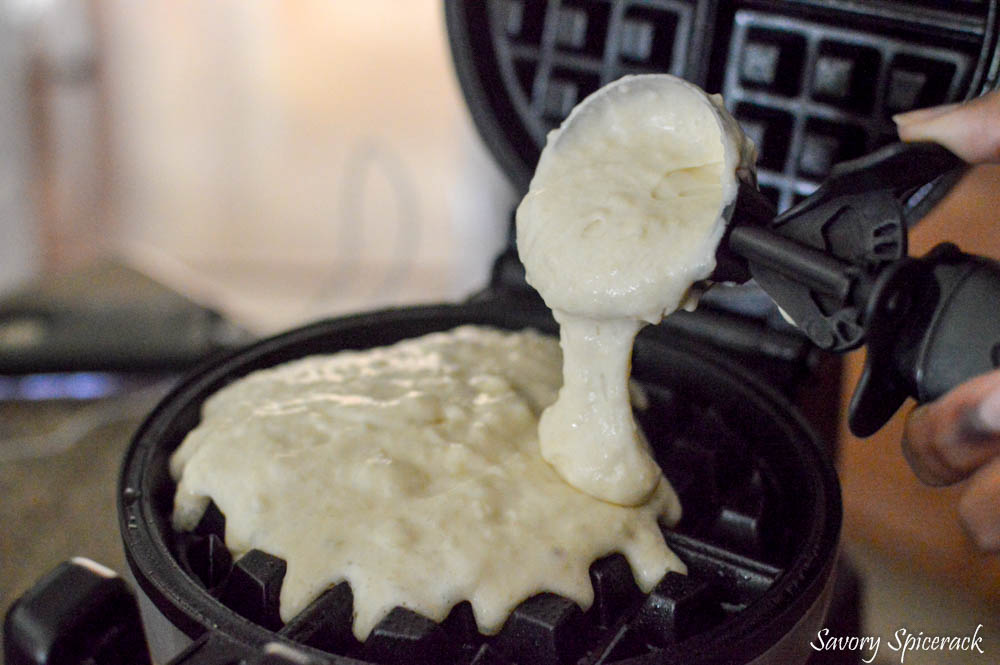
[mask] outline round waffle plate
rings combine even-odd
[[[276,607],[286,563],[264,552],[252,551],[233,563],[223,543],[224,515],[210,508],[195,532],[178,534],[169,527],[174,488],[167,469],[169,455],[198,421],[202,402],[225,384],[256,369],[316,353],[389,344],[402,339],[471,322],[515,330],[528,326],[552,333],[554,325],[547,312],[494,298],[471,304],[389,310],[324,322],[270,339],[201,370],[169,395],[139,431],[125,461],[119,491],[120,518],[129,564],[140,587],[161,613],[192,639],[207,633],[254,650],[274,641],[297,645],[313,658],[335,662],[609,664],[642,656],[644,662],[746,662],[774,647],[797,626],[817,630],[835,556],[840,523],[839,488],[831,464],[808,429],[783,398],[738,369],[706,356],[703,348],[664,337],[664,330],[652,328],[640,336],[634,355],[634,376],[647,392],[651,406],[636,413],[664,469],[681,496],[686,515],[675,530],[664,530],[668,543],[690,568],[687,576],[668,574],[648,596],[638,592],[625,559],[611,552],[590,567],[596,600],[586,612],[568,599],[544,592],[522,602],[496,637],[478,634],[468,603],[459,603],[441,625],[401,607],[390,613],[361,644],[351,634],[352,593],[345,583],[332,587],[300,615],[283,625]],[[216,648],[211,638],[203,638],[203,649]],[[809,639],[795,641],[804,650]]]

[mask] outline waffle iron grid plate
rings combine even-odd
[[[193,376],[165,400],[140,431],[124,465],[120,491],[121,522],[131,567],[141,588],[168,620],[193,638],[213,630],[259,648],[273,639],[307,647],[318,662],[527,664],[550,665],[622,663],[638,657],[650,662],[716,663],[767,651],[812,609],[824,610],[823,592],[830,582],[840,524],[839,488],[827,454],[784,398],[735,366],[707,356],[701,345],[663,339],[660,330],[649,329],[641,335],[634,359],[635,377],[644,387],[651,405],[636,414],[684,505],[685,517],[675,530],[664,530],[668,543],[689,566],[689,576],[669,574],[646,596],[636,588],[625,558],[612,554],[594,563],[590,572],[597,599],[586,612],[567,599],[546,592],[526,600],[515,610],[498,636],[479,635],[468,603],[460,603],[440,625],[402,607],[391,612],[362,644],[351,635],[352,595],[346,583],[332,587],[300,615],[283,625],[276,610],[286,563],[264,552],[252,551],[233,562],[223,542],[224,516],[210,508],[194,533],[176,533],[169,527],[174,488],[167,472],[167,457],[198,420],[201,402],[231,380],[252,370],[313,353],[380,345],[469,322],[515,329],[527,326],[554,332],[548,312],[519,312],[511,302],[488,300],[474,304],[393,310],[324,322],[262,342]]]

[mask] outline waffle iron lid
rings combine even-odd
[[[960,100],[996,86],[1000,71],[998,0],[908,0],[890,3],[837,0],[746,0],[730,3],[701,0],[446,0],[445,17],[457,74],[476,126],[493,154],[516,187],[525,192],[546,137],[581,99],[603,85],[627,74],[666,72],[686,78],[711,92],[719,92],[761,152],[758,173],[762,191],[782,210],[810,193],[835,163],[859,156],[897,139],[891,115],[910,109]]]

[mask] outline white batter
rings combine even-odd
[[[457,602],[470,600],[479,626],[484,633],[496,633],[516,604],[542,590],[558,593],[588,608],[593,594],[587,569],[595,559],[618,550],[627,557],[640,587],[647,593],[668,570],[684,571],[684,565],[666,546],[656,520],[672,525],[681,517],[678,499],[665,480],[658,481],[644,506],[626,507],[598,500],[567,485],[539,455],[538,416],[555,398],[561,382],[560,346],[552,339],[533,332],[510,333],[468,326],[378,349],[312,357],[254,373],[222,389],[205,403],[202,420],[171,458],[171,473],[178,482],[173,523],[179,530],[193,529],[211,496],[226,517],[226,544],[236,555],[256,547],[287,561],[279,612],[287,621],[332,584],[346,579],[353,589],[355,608],[354,634],[361,640],[393,606],[405,606],[440,622]]]
[[[660,471],[632,417],[627,390],[632,342],[645,322],[656,322],[686,302],[692,283],[707,278],[714,269],[716,249],[725,228],[725,211],[738,193],[737,170],[753,163],[754,150],[717,96],[711,97],[696,87],[670,75],[647,75],[623,78],[586,98],[549,137],[527,194],[517,210],[517,243],[530,282],[540,293],[560,323],[564,382],[557,402],[543,413],[539,432],[543,457],[572,485],[596,497],[622,505],[641,505],[662,482]]]
[[[174,515],[175,528],[192,529],[211,497],[227,517],[226,543],[237,555],[254,547],[284,558],[288,565],[281,596],[281,616],[287,621],[330,585],[346,579],[354,590],[356,636],[361,640],[392,607],[405,606],[440,622],[457,602],[470,600],[481,631],[496,633],[517,603],[540,591],[556,592],[588,607],[593,599],[588,570],[593,560],[618,550],[627,557],[640,587],[647,593],[666,572],[685,568],[667,548],[656,521],[673,524],[681,517],[677,497],[657,466],[631,415],[628,387],[631,347],[638,329],[682,305],[693,283],[710,275],[727,208],[737,194],[736,171],[752,159],[752,149],[717,99],[672,76],[629,77],[587,98],[549,139],[526,198],[518,209],[518,246],[531,283],[540,291],[561,324],[562,367],[556,342],[530,332],[512,334],[468,326],[379,349],[309,358],[252,374],[208,399],[201,422],[171,458],[171,471],[178,484]]]

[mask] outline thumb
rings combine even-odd
[[[894,117],[901,140],[908,142],[919,141],[931,141],[941,144],[969,163],[992,162],[1000,161],[1000,91],[996,91],[962,104],[953,104],[900,114]]]

